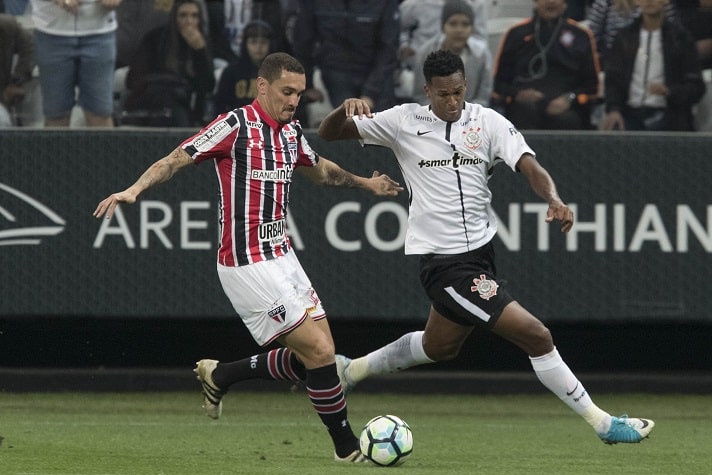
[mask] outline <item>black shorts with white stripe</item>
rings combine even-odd
[[[513,299],[503,287],[504,282],[497,280],[494,259],[494,250],[491,242],[478,249],[460,254],[430,254],[422,256],[420,260],[420,276],[421,282],[432,302],[433,306],[440,314],[458,324],[471,326],[484,324],[488,327],[492,327],[503,310]]]

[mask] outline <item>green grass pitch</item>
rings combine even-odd
[[[370,474],[393,470],[401,474],[543,474],[591,475],[598,474],[712,474],[712,397],[685,395],[599,395],[594,398],[598,405],[617,414],[627,411],[632,415],[653,418],[657,425],[650,438],[639,444],[607,446],[600,441],[586,423],[552,395],[485,396],[468,395],[382,395],[354,393],[348,397],[350,421],[357,432],[373,416],[384,413],[396,414],[408,422],[414,433],[414,453],[402,467],[381,468],[368,464],[344,465],[333,462],[331,442],[302,389],[293,391],[249,392],[232,391],[226,396],[223,417],[218,421],[209,420],[202,411],[200,393],[0,393],[0,475],[209,475],[232,474],[307,475]]]

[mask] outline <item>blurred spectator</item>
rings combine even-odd
[[[128,66],[134,53],[144,35],[152,30],[165,25],[168,21],[171,8],[174,0],[124,0],[116,9],[116,14],[118,25],[116,36],[117,46],[116,68]]]
[[[273,51],[271,41],[274,35],[272,28],[265,22],[257,20],[247,24],[243,31],[242,51],[238,59],[228,65],[222,72],[215,97],[215,110],[217,114],[230,111],[236,108],[251,104],[256,97],[257,93],[256,79],[258,75],[259,66],[264,58]]]
[[[442,32],[421,46],[415,54],[414,71],[422,71],[414,76],[413,99],[422,105],[427,105],[431,102],[424,92],[425,79],[422,73],[423,65],[428,54],[439,49],[447,49],[460,56],[465,66],[465,73],[467,88],[465,96],[465,102],[478,103],[487,107],[492,91],[492,58],[486,42],[472,35],[475,21],[475,14],[470,3],[464,0],[448,0],[441,9],[441,22]]]
[[[25,94],[24,84],[30,80],[35,63],[34,54],[34,45],[31,34],[23,28],[13,15],[6,14],[0,14],[0,93],[0,127],[8,127],[14,125],[21,125],[13,118]]]
[[[712,0],[674,0],[682,23],[690,32],[696,43],[696,47],[701,61],[701,65],[702,69],[707,69],[712,67]]]
[[[400,32],[398,56],[399,60],[399,66],[396,82],[396,95],[401,101],[421,100],[415,98],[416,95],[423,99],[420,85],[424,83],[420,77],[422,70],[415,65],[415,54],[425,43],[430,42],[442,33],[441,24],[442,9],[446,0],[404,0],[399,4],[400,22]],[[487,42],[487,9],[486,0],[466,0],[472,7],[474,14],[474,20],[472,30],[472,35]],[[416,87],[415,81],[419,81]]]
[[[520,129],[590,129],[590,101],[599,94],[599,65],[594,41],[591,32],[572,20],[567,19],[564,14],[566,6],[565,0],[534,0],[535,10],[532,18],[511,28],[505,35],[498,54],[495,74],[493,100],[498,107],[503,107],[506,117]]]
[[[208,21],[209,42],[213,60],[223,61],[225,66],[236,59],[236,55],[232,52],[230,43],[227,32],[225,12],[225,0],[205,0],[205,4]]]
[[[415,55],[417,50],[424,44],[440,34],[442,8],[446,0],[404,0],[399,4],[400,18],[400,35],[399,60],[410,62],[409,58]],[[474,14],[474,21],[472,27],[472,35],[487,41],[487,13],[485,0],[466,0],[471,4]],[[411,69],[420,72],[416,67]]]
[[[693,130],[692,106],[701,99],[705,91],[695,45],[688,31],[676,23],[665,19],[664,8],[669,0],[638,0],[641,7],[641,17],[619,32],[613,44],[606,69],[605,98],[607,113],[601,124],[603,130],[657,130],[689,131]]]
[[[89,2],[74,0],[32,0],[32,17],[34,24],[34,34],[45,127],[69,127],[72,109],[77,104],[83,109],[87,126],[112,127],[114,76],[116,52],[116,40],[115,33],[117,26],[114,10],[122,0],[100,0]],[[78,87],[78,98],[75,92]]]
[[[29,0],[4,0],[0,2],[0,11],[11,15],[18,16],[24,15],[27,11],[29,2]],[[4,5],[4,8],[1,7]]]
[[[640,17],[640,11],[637,5],[637,0],[594,0],[587,17],[588,26],[594,36],[601,66],[605,69],[605,61],[614,39],[620,29],[632,23],[634,19]],[[677,15],[673,4],[668,3],[665,8],[665,14],[670,20],[675,20]]]
[[[212,60],[208,50],[206,16],[203,2],[199,0],[175,0],[167,24],[146,34],[142,40],[130,64],[126,82],[129,91],[125,106],[126,115],[123,124],[160,127],[188,127],[202,125],[205,99],[213,90],[215,83]]]
[[[383,110],[395,105],[394,86],[394,75],[397,65],[397,46],[399,30],[398,0],[365,0],[358,2],[346,0],[300,0],[294,42],[294,54],[306,69],[307,89],[305,94],[307,102],[323,100],[321,91],[314,89],[313,80],[314,67],[318,67],[331,103],[335,105],[341,104],[346,98],[359,97],[369,103],[374,111]]]
[[[243,38],[243,30],[248,23],[254,20],[262,20],[269,24],[273,30],[274,36],[272,41],[275,51],[286,51],[285,29],[282,0],[225,0],[225,26],[229,43],[233,52],[236,56],[240,55]]]
[[[591,2],[588,0],[567,0],[566,17],[576,21],[581,21],[585,19],[588,7],[589,7]]]

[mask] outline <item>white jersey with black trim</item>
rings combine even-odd
[[[415,104],[403,104],[375,114],[372,118],[354,118],[364,145],[377,145],[390,148],[397,158],[409,195],[409,215],[405,246],[405,254],[456,254],[476,249],[488,243],[496,234],[497,224],[491,205],[492,193],[487,184],[495,163],[502,161],[515,171],[517,162],[526,153],[536,156],[519,131],[504,117],[495,111],[477,104],[465,103],[460,120],[449,123],[440,119],[426,106]]]
[[[243,266],[285,255],[291,248],[286,227],[290,188],[294,169],[300,166],[313,167],[318,163],[319,157],[308,144],[299,122],[293,121],[287,124],[279,124],[266,113],[255,99],[252,104],[221,115],[198,133],[182,142],[181,146],[191,157],[196,164],[209,160],[214,162],[220,193],[220,245],[218,251],[218,262],[226,267]]]

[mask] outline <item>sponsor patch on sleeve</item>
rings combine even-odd
[[[205,152],[211,149],[215,146],[231,132],[231,127],[226,120],[221,120],[213,125],[201,135],[194,140],[192,146],[199,152]]]

